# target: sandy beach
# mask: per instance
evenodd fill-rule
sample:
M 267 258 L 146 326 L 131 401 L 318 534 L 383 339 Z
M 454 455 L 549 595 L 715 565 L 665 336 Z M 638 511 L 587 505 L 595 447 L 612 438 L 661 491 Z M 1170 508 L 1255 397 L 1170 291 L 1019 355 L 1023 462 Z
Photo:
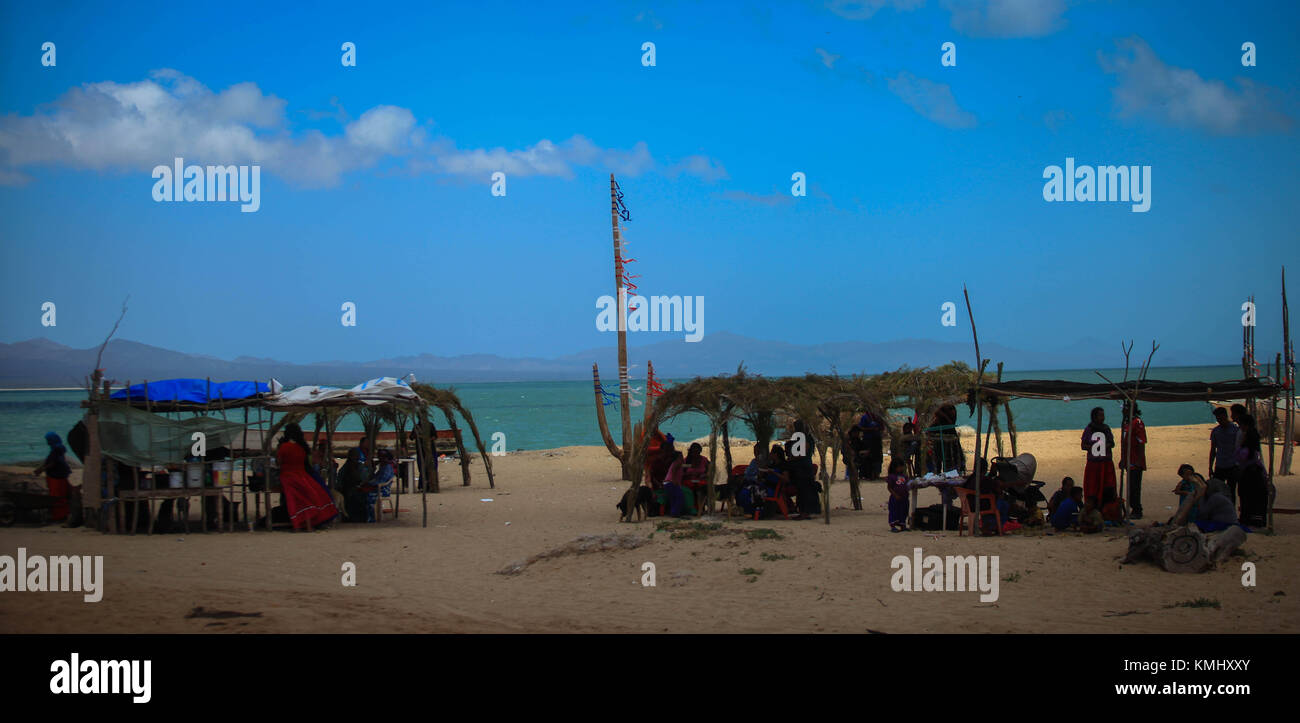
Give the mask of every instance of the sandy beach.
M 11 592 L 0 595 L 0 632 L 102 633 L 253 632 L 575 632 L 629 633 L 769 632 L 1007 632 L 1296 633 L 1300 622 L 1300 516 L 1278 514 L 1275 535 L 1252 534 L 1237 556 L 1207 574 L 1170 574 L 1149 563 L 1120 566 L 1127 543 L 1121 533 L 1046 535 L 1039 531 L 988 538 L 959 537 L 957 533 L 888 532 L 883 483 L 863 483 L 864 511 L 851 510 L 847 482 L 832 485 L 832 522 L 724 519 L 721 528 L 674 539 L 663 518 L 620 524 L 615 504 L 624 489 L 615 462 L 602 447 L 571 447 L 496 457 L 497 487 L 490 490 L 480 462 L 473 465 L 474 485 L 462 488 L 458 466 L 442 465 L 442 493 L 428 496 L 429 527 L 421 528 L 420 495 L 402 495 L 400 519 L 375 525 L 345 524 L 307 534 L 277 532 L 117 536 L 81 529 L 18 527 L 0 530 L 0 554 L 104 555 L 104 600 L 86 604 L 79 593 Z M 999 555 L 1001 584 L 997 602 L 981 603 L 976 592 L 893 592 L 890 560 L 917 547 L 926 554 Z M 1143 525 L 1172 514 L 1177 464 L 1205 465 L 1209 425 L 1150 428 Z M 1020 433 L 1020 450 L 1035 454 L 1049 494 L 1064 475 L 1083 476 L 1077 430 Z M 614 534 L 629 548 L 578 554 L 572 542 L 580 536 Z M 1300 508 L 1300 476 L 1278 478 L 1278 507 Z M 250 614 L 224 618 L 186 617 L 197 607 Z M 1242 587 L 1242 561 L 1257 564 L 1258 586 Z M 642 563 L 656 564 L 657 586 L 642 586 Z M 356 587 L 341 585 L 343 563 L 356 564 Z M 501 574 L 531 557 L 559 549 L 513 574 Z M 1220 607 L 1178 607 L 1199 597 L 1215 600 Z M 939 501 L 936 490 L 922 490 L 920 505 Z M 749 461 L 748 448 L 734 448 L 736 463 Z

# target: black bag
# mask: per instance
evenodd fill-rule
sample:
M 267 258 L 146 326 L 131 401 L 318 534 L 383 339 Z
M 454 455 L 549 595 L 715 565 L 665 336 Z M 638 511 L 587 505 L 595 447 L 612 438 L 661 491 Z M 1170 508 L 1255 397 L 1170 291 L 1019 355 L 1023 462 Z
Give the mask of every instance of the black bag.
M 917 508 L 913 521 L 913 528 L 924 530 L 939 530 L 943 528 L 943 508 L 941 504 L 935 504 L 924 508 Z M 950 504 L 948 509 L 947 530 L 957 530 L 960 517 L 960 509 Z

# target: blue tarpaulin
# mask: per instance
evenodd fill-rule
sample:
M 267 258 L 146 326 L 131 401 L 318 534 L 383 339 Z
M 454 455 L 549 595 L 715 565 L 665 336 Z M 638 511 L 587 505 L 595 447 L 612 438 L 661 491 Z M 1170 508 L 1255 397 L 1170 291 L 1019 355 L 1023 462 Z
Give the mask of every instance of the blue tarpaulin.
M 163 402 L 167 403 L 174 402 L 204 404 L 210 402 L 233 401 L 247 398 L 272 391 L 267 383 L 246 381 L 212 382 L 202 379 L 173 379 L 153 382 L 146 384 L 137 384 L 112 393 L 110 398 L 118 400 Z

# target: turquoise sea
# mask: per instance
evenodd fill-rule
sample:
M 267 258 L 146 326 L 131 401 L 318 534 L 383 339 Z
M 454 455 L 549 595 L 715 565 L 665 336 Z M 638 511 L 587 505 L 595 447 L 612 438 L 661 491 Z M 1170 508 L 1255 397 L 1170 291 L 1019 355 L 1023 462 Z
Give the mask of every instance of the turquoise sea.
M 564 446 L 602 444 L 595 419 L 591 381 L 470 383 L 452 385 L 473 414 L 487 445 L 493 432 L 504 432 L 507 450 L 533 450 Z M 45 453 L 44 432 L 53 430 L 64 436 L 80 418 L 84 391 L 0 390 L 0 464 L 42 459 Z M 1011 405 L 1018 430 L 1083 429 L 1094 403 L 1088 401 L 1069 403 L 1035 400 L 1018 400 Z M 1209 405 L 1204 403 L 1143 404 L 1143 416 L 1149 426 L 1212 423 Z M 1218 381 L 1240 377 L 1239 366 L 1153 368 L 1148 377 L 1170 381 Z M 708 424 L 702 416 L 688 415 L 672 421 L 664 427 L 681 441 L 708 435 Z M 1089 382 L 1102 381 L 1092 370 L 1007 373 L 1005 379 L 1058 379 Z M 619 439 L 619 418 L 617 405 L 606 408 L 612 432 Z M 1119 402 L 1106 402 L 1108 421 L 1115 425 L 1119 418 Z M 348 417 L 340 429 L 360 430 L 357 417 Z M 1099 371 L 1116 382 L 1123 377 L 1123 369 Z M 739 424 L 733 426 L 733 434 L 753 438 L 748 429 Z M 643 407 L 633 409 L 634 420 L 642 415 Z M 962 422 L 973 425 L 973 418 Z

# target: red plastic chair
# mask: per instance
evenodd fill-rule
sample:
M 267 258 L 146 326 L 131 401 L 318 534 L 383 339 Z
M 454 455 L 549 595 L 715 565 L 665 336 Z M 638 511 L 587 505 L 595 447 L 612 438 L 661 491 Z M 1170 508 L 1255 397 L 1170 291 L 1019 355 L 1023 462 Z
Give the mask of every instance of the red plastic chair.
M 959 522 L 959 536 L 963 535 L 969 519 L 969 529 L 972 536 L 976 535 L 977 516 L 980 523 L 987 516 L 993 516 L 997 534 L 1002 535 L 1000 516 L 996 506 L 997 496 L 992 494 L 979 494 L 980 501 L 988 500 L 990 506 L 988 510 L 982 510 L 976 515 L 973 511 L 971 500 L 976 495 L 975 491 L 964 487 L 954 487 L 953 489 L 961 499 L 961 512 Z
M 786 520 L 790 520 L 788 506 L 786 500 L 787 496 L 786 491 L 787 484 L 782 482 L 778 481 L 771 496 L 765 493 L 762 499 L 763 503 L 771 502 L 775 502 L 782 515 Z M 762 509 L 756 505 L 753 519 L 758 520 Z

